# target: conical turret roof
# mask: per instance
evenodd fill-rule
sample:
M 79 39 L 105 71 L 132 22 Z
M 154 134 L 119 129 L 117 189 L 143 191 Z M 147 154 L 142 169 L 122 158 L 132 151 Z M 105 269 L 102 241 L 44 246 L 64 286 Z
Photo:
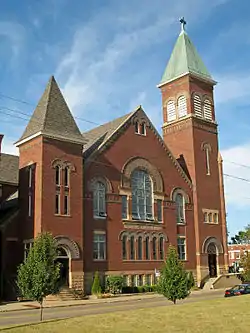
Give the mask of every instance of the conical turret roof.
M 210 81 L 212 83 L 216 83 L 212 78 L 212 77 L 208 71 L 197 51 L 194 45 L 188 36 L 185 30 L 183 28 L 177 40 L 170 58 L 159 85 L 160 86 L 176 79 L 187 74 L 192 74 L 204 80 Z
M 35 136 L 40 134 L 60 140 L 67 141 L 84 144 L 85 141 L 71 113 L 54 77 L 52 76 L 49 81 L 43 94 L 23 134 L 17 144 L 20 144 L 23 140 L 28 139 Z

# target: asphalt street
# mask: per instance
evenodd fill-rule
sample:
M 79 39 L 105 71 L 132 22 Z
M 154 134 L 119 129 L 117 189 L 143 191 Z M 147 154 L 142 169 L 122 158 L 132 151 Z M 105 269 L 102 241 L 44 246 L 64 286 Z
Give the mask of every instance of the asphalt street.
M 138 300 L 131 300 L 124 302 L 114 302 L 99 304 L 90 304 L 73 306 L 67 307 L 45 308 L 43 319 L 45 320 L 69 318 L 91 315 L 103 314 L 111 312 L 123 311 L 147 308 L 165 306 L 174 306 L 171 302 L 167 301 L 164 297 L 154 297 L 146 299 L 142 299 Z M 40 316 L 40 309 L 30 309 L 28 310 L 23 310 L 4 312 L 0 313 L 0 329 L 4 327 L 13 325 L 34 323 L 39 322 Z M 210 293 L 197 293 L 192 295 L 185 300 L 178 301 L 176 306 L 186 303 L 194 302 L 211 299 L 222 298 L 224 295 L 223 291 L 219 290 L 220 291 L 213 291 Z

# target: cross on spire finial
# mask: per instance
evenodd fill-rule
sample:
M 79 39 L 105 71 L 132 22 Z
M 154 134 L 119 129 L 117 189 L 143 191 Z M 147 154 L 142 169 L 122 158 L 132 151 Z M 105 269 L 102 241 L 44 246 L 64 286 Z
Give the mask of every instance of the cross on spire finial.
M 181 26 L 181 32 L 184 32 L 185 30 L 185 25 L 188 23 L 186 22 L 184 17 L 183 16 L 180 20 Z

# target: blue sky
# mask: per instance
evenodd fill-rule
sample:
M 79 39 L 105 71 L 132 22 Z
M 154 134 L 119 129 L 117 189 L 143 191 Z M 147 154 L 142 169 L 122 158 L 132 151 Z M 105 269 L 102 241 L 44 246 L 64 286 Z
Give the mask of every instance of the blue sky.
M 91 121 L 77 120 L 82 132 L 94 126 L 90 122 L 100 124 L 129 112 L 141 104 L 161 134 L 161 99 L 160 92 L 156 87 L 160 79 L 180 30 L 179 17 L 184 15 L 187 20 L 187 31 L 217 83 L 215 91 L 216 116 L 219 124 L 220 146 L 224 160 L 224 173 L 250 179 L 250 122 L 247 116 L 250 105 L 250 33 L 249 13 L 250 7 L 249 1 L 223 0 L 142 0 L 129 0 L 125 1 L 109 0 L 42 0 L 2 0 L 0 15 L 0 68 L 1 72 L 0 89 L 0 132 L 5 134 L 3 145 L 3 152 L 18 153 L 13 144 L 21 135 L 28 121 L 26 114 L 31 114 L 50 76 L 54 74 L 75 116 Z M 250 182 L 238 180 L 225 176 L 225 185 L 229 230 L 232 235 L 249 223 L 250 199 Z M 25 102 L 16 101 L 3 96 L 8 96 Z

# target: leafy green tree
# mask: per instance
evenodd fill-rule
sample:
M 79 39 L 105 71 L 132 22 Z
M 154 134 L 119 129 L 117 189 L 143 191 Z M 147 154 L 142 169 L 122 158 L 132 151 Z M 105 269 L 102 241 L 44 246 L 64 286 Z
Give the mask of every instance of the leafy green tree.
M 42 322 L 43 314 L 43 302 L 46 296 L 57 292 L 58 281 L 60 274 L 60 264 L 56 263 L 57 253 L 55 241 L 50 233 L 41 233 L 34 241 L 34 243 L 29 252 L 27 259 L 18 267 L 18 274 L 17 283 L 23 297 L 37 301 L 40 305 L 40 319 Z
M 247 252 L 242 256 L 240 264 L 244 270 L 242 275 L 243 279 L 243 281 L 248 282 L 250 282 L 250 253 Z
M 190 271 L 188 273 L 188 284 L 190 289 L 194 287 L 195 286 L 195 282 L 194 278 L 193 273 L 194 272 Z
M 250 244 L 250 224 L 248 224 L 243 231 L 239 231 L 234 237 L 231 237 L 231 244 Z
M 91 291 L 92 295 L 97 295 L 101 294 L 102 289 L 100 284 L 99 273 L 96 271 L 95 273 L 94 280 L 93 282 Z
M 107 291 L 114 294 L 121 293 L 122 289 L 122 288 L 124 285 L 124 278 L 123 276 L 119 276 L 111 275 L 107 277 L 106 282 L 106 287 Z
M 176 300 L 186 298 L 190 293 L 191 286 L 188 274 L 184 269 L 182 262 L 179 260 L 177 252 L 175 247 L 169 246 L 167 257 L 163 268 L 162 268 L 160 277 L 158 282 L 157 291 L 169 300 L 176 304 Z

